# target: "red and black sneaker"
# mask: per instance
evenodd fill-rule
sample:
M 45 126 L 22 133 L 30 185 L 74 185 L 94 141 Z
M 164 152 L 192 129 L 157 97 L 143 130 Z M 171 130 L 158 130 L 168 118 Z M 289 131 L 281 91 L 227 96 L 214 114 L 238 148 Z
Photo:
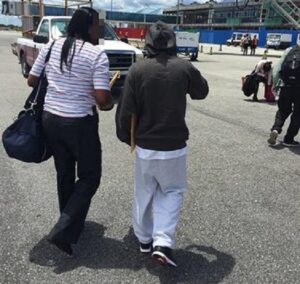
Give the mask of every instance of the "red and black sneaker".
M 177 265 L 173 257 L 172 253 L 172 249 L 168 247 L 156 246 L 153 251 L 152 256 L 155 259 L 161 264 L 164 265 L 170 265 L 176 267 L 177 267 Z

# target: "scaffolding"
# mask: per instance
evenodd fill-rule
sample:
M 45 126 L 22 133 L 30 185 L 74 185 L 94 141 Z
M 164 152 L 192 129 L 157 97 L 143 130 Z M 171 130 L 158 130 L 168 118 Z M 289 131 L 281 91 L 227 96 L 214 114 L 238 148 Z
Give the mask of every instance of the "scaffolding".
M 20 0 L 19 5 L 20 3 L 20 8 L 16 9 L 16 14 L 20 14 L 22 21 L 22 30 L 23 36 L 28 37 L 32 37 L 34 32 L 36 29 L 40 21 L 45 15 L 45 5 L 44 0 L 32 1 L 34 0 Z M 62 11 L 62 15 L 66 16 L 70 15 L 73 8 L 75 9 L 83 6 L 87 6 L 92 7 L 93 5 L 92 0 L 62 0 L 61 5 L 57 4 L 52 4 L 47 7 L 54 9 L 59 9 Z

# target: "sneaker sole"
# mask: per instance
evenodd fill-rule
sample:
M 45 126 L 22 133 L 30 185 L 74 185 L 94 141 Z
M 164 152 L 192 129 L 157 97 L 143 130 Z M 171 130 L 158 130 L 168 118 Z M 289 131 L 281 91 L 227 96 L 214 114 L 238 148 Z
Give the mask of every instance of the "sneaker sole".
M 299 147 L 300 145 L 298 144 L 299 145 L 288 144 L 284 142 L 281 144 L 287 147 Z
M 169 264 L 170 265 L 175 266 L 173 267 L 177 267 L 177 264 L 175 263 L 164 254 L 161 252 L 154 252 L 152 255 L 152 257 L 156 260 L 161 264 L 165 266 Z
M 149 253 L 153 250 L 151 248 L 147 249 L 144 249 L 140 247 L 140 252 L 143 253 Z
M 271 132 L 270 137 L 268 140 L 268 143 L 271 145 L 275 145 L 276 144 L 277 136 L 278 138 L 278 133 L 274 132 Z

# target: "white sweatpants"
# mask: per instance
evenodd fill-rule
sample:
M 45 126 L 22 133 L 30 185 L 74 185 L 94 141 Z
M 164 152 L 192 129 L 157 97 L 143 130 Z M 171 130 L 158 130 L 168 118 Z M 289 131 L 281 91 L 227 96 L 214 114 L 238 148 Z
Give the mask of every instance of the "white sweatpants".
M 183 193 L 187 190 L 186 155 L 176 158 L 161 160 L 157 159 L 151 160 L 141 159 L 136 155 L 135 189 L 134 192 L 133 217 L 133 226 L 135 234 L 141 243 L 150 243 L 153 239 L 153 246 L 158 246 L 173 247 L 175 243 L 175 231 L 179 219 L 180 211 L 183 200 Z

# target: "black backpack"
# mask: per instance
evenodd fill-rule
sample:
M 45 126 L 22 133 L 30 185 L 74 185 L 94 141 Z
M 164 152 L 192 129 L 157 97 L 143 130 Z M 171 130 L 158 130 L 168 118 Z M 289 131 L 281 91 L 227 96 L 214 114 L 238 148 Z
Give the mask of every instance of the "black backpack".
M 293 86 L 300 85 L 300 47 L 296 46 L 290 50 L 283 62 L 281 66 L 280 76 L 284 83 L 288 86 Z
M 257 85 L 257 84 L 254 73 L 246 76 L 243 82 L 242 89 L 243 92 L 245 96 L 249 97 L 250 96 L 255 92 Z

